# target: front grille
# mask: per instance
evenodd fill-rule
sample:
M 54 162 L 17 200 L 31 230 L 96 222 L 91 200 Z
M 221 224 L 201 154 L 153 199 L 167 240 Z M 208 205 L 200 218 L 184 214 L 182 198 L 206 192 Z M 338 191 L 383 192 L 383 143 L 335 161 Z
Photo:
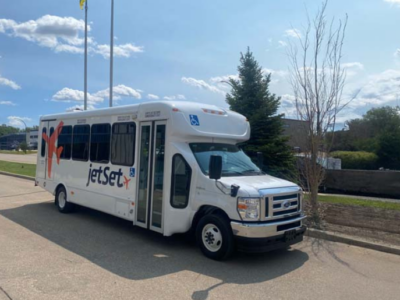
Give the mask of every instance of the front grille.
M 265 218 L 275 218 L 281 217 L 295 213 L 300 211 L 300 193 L 293 193 L 286 194 L 281 194 L 269 195 L 265 199 L 266 203 Z
M 293 213 L 297 212 L 297 208 L 294 209 L 281 211 L 275 212 L 274 211 L 274 216 L 279 216 Z

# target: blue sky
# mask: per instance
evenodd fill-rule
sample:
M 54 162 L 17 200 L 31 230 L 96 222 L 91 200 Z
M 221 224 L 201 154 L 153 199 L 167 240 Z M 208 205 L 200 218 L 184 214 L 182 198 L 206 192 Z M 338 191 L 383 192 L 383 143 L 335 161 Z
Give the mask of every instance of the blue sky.
M 272 74 L 271 90 L 283 98 L 281 110 L 288 116 L 294 116 L 294 109 L 291 101 L 293 93 L 287 79 L 288 63 L 285 44 L 296 38 L 291 36 L 289 29 L 297 29 L 301 32 L 306 22 L 305 7 L 313 15 L 322 1 L 310 0 L 299 1 L 235 0 L 215 1 L 159 0 L 143 1 L 115 0 L 115 50 L 114 80 L 116 105 L 125 105 L 160 99 L 204 102 L 226 107 L 225 94 L 230 88 L 219 82 L 227 76 L 236 76 L 240 53 L 249 46 L 262 67 Z M 16 0 L 12 1 L 0 0 L 0 124 L 21 125 L 16 118 L 24 118 L 28 125 L 37 125 L 39 115 L 63 112 L 70 108 L 83 105 L 83 40 L 84 12 L 79 9 L 78 0 L 64 1 L 47 0 L 35 1 Z M 331 0 L 328 6 L 328 15 L 343 18 L 347 12 L 349 17 L 343 60 L 348 73 L 344 97 L 360 89 L 359 95 L 341 115 L 339 121 L 360 117 L 369 108 L 384 105 L 400 105 L 400 38 L 398 29 L 400 24 L 400 0 Z M 110 0 L 89 0 L 90 39 L 88 65 L 88 78 L 89 106 L 93 109 L 108 106 L 109 65 L 108 52 L 110 33 Z

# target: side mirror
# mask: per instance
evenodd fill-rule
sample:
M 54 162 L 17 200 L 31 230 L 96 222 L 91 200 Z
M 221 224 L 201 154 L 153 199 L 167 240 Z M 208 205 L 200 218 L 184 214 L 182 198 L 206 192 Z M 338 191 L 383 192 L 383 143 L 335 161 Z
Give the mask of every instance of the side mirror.
M 209 178 L 217 180 L 221 178 L 222 170 L 222 157 L 218 155 L 211 155 L 209 165 Z

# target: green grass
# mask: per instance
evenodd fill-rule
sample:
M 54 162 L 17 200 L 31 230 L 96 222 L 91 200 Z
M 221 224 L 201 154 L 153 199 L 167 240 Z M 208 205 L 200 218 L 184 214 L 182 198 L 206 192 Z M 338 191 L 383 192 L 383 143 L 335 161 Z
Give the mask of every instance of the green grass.
M 36 167 L 36 165 L 32 164 L 16 163 L 14 162 L 0 161 L 0 171 L 2 171 L 16 174 L 28 176 L 35 177 Z
M 6 154 L 23 155 L 37 153 L 37 151 L 28 150 L 25 154 L 23 151 L 14 151 L 4 150 L 0 150 L 0 154 Z
M 354 198 L 339 196 L 320 196 L 322 195 L 318 196 L 319 201 L 324 202 L 336 204 L 359 206 L 377 208 L 391 210 L 395 210 L 400 211 L 400 201 L 399 199 L 399 203 L 395 203 L 389 202 L 369 200 L 358 198 Z

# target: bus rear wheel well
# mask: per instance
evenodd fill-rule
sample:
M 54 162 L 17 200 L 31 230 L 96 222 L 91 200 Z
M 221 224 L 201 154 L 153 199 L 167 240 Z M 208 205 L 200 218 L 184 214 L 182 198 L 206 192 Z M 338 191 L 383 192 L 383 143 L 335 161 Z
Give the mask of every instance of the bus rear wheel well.
M 56 195 L 58 191 L 60 188 L 64 188 L 66 191 L 66 187 L 61 183 L 57 185 L 55 189 L 53 194 Z
M 201 219 L 203 217 L 206 215 L 218 215 L 224 218 L 228 221 L 230 220 L 230 219 L 226 213 L 221 209 L 217 207 L 206 205 L 201 207 L 200 208 L 196 213 L 193 219 L 191 228 L 194 232 L 196 229 L 197 225 Z

